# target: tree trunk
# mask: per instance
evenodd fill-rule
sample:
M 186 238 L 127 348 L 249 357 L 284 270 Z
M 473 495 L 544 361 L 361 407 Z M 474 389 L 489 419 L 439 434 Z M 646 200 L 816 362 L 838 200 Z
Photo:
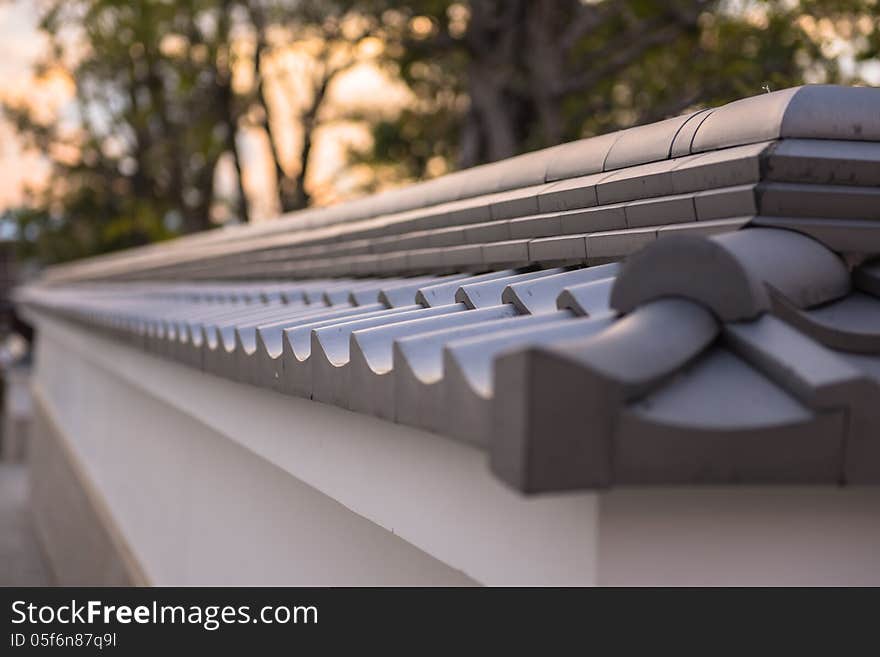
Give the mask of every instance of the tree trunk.
M 525 49 L 524 66 L 526 70 L 528 82 L 527 87 L 530 91 L 537 115 L 540 133 L 540 142 L 546 146 L 560 144 L 565 138 L 565 129 L 562 111 L 562 99 L 558 93 L 565 73 L 566 61 L 565 46 L 560 39 L 560 35 L 569 21 L 574 17 L 570 3 L 557 0 L 536 0 L 530 4 L 525 30 L 528 45 Z
M 299 172 L 295 176 L 292 187 L 292 194 L 286 199 L 288 204 L 284 209 L 285 212 L 306 208 L 311 204 L 311 194 L 306 190 L 305 183 L 308 169 L 308 165 L 312 149 L 313 143 L 312 135 L 315 125 L 311 125 L 304 121 L 303 126 L 303 143 L 299 155 L 299 160 L 301 164 Z
M 518 112 L 521 108 L 517 91 L 511 86 L 517 78 L 517 67 L 523 40 L 523 29 L 527 3 L 522 0 L 473 0 L 471 7 L 471 16 L 465 40 L 470 58 L 468 69 L 468 88 L 472 112 L 477 119 L 483 136 L 479 162 L 494 161 L 518 154 L 520 142 L 520 132 Z
M 184 223 L 184 232 L 191 233 L 203 231 L 211 227 L 210 212 L 214 197 L 214 182 L 216 169 L 219 158 L 214 156 L 208 160 L 198 172 L 193 181 L 193 187 L 199 191 L 200 195 L 199 202 L 192 206 L 182 205 Z
M 229 140 L 229 148 L 233 156 L 234 166 L 235 166 L 239 200 L 238 205 L 239 217 L 242 222 L 247 223 L 251 221 L 249 203 L 244 186 L 243 179 L 243 169 L 241 159 L 236 142 L 237 130 L 230 131 L 231 137 Z
M 318 115 L 322 107 L 329 86 L 338 71 L 329 71 L 324 67 L 314 87 L 314 93 L 311 104 L 303 114 L 301 121 L 303 133 L 302 143 L 297 158 L 300 164 L 300 168 L 291 185 L 290 194 L 285 200 L 287 204 L 284 208 L 284 212 L 302 209 L 308 206 L 311 201 L 311 196 L 305 186 L 313 144 L 313 135 L 318 126 Z
M 480 117 L 471 105 L 464 118 L 464 122 L 460 134 L 459 149 L 457 167 L 461 169 L 472 167 L 480 163 L 484 146 L 482 138 L 483 134 L 482 127 L 480 123 Z
M 278 143 L 278 137 L 273 128 L 271 120 L 268 100 L 262 68 L 263 64 L 263 54 L 268 46 L 265 35 L 267 27 L 266 19 L 258 7 L 252 6 L 250 10 L 251 19 L 257 34 L 257 41 L 255 45 L 253 73 L 257 85 L 255 97 L 262 111 L 262 119 L 261 126 L 266 134 L 276 179 L 276 190 L 279 206 L 282 212 L 286 211 L 287 200 L 291 192 L 291 182 L 283 168 Z
M 219 104 L 218 111 L 222 120 L 227 126 L 225 142 L 226 150 L 232 155 L 236 173 L 238 196 L 237 210 L 239 219 L 247 224 L 250 220 L 248 199 L 244 189 L 242 164 L 236 142 L 239 124 L 239 112 L 236 106 L 236 100 L 232 86 L 231 74 L 219 74 L 217 80 L 217 92 Z
M 518 142 L 512 105 L 504 91 L 503 81 L 497 79 L 491 71 L 484 70 L 479 65 L 471 66 L 471 76 L 470 93 L 472 106 L 478 118 L 485 137 L 484 150 L 480 161 L 495 161 L 516 155 L 518 151 Z

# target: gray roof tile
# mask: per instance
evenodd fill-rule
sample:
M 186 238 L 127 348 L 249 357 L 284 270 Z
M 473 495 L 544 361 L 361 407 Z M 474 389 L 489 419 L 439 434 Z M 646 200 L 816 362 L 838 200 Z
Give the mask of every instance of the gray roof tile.
M 751 220 L 752 225 L 770 228 L 777 228 L 795 231 L 810 236 L 836 252 L 852 254 L 880 253 L 880 234 L 877 229 L 879 223 L 875 220 L 852 220 L 821 218 L 783 217 L 771 217 L 760 215 Z
M 840 413 L 813 413 L 727 351 L 718 348 L 683 370 L 672 383 L 628 406 L 620 415 L 614 440 L 615 482 L 691 484 L 706 482 L 755 484 L 780 483 L 837 483 L 843 453 L 844 415 Z
M 643 251 L 630 259 L 621 273 L 612 295 L 612 307 L 627 313 L 642 303 L 673 294 L 699 301 L 726 321 L 754 318 L 771 307 L 770 288 L 780 292 L 800 309 L 841 298 L 849 292 L 849 273 L 841 259 L 815 241 L 788 231 L 768 229 L 751 229 L 718 235 L 707 239 L 686 235 L 676 235 L 659 240 L 653 249 Z
M 656 239 L 656 227 L 626 230 L 606 231 L 586 234 L 586 246 L 588 262 L 600 263 L 620 259 L 638 251 Z
M 824 344 L 833 348 L 862 353 L 880 353 L 880 305 L 873 296 L 856 292 L 845 297 L 812 309 L 799 309 L 787 298 L 777 297 L 774 312 L 797 327 L 803 332 Z
M 504 289 L 509 285 L 557 274 L 565 271 L 562 267 L 544 270 L 528 271 L 501 278 L 493 277 L 474 283 L 467 283 L 461 286 L 455 293 L 455 301 L 464 303 L 470 308 L 478 308 L 498 305 L 502 303 L 501 299 Z
M 510 306 L 499 305 L 465 312 L 456 312 L 353 331 L 350 341 L 350 375 L 351 381 L 348 407 L 353 410 L 393 420 L 396 412 L 395 395 L 394 341 L 408 337 L 449 329 L 458 329 L 493 320 L 509 317 L 516 313 Z M 458 310 L 466 310 L 465 304 L 456 304 Z
M 488 265 L 495 266 L 500 264 L 509 265 L 515 265 L 519 266 L 528 264 L 529 260 L 528 249 L 528 239 L 515 239 L 502 242 L 492 243 L 483 245 L 482 250 L 483 262 Z
M 335 318 L 318 321 L 309 321 L 284 329 L 282 342 L 281 369 L 278 385 L 280 391 L 297 396 L 309 398 L 312 393 L 313 367 L 312 352 L 312 332 L 323 328 L 336 326 L 353 322 L 370 320 L 389 321 L 392 316 L 411 311 L 412 307 L 376 310 L 342 318 Z
M 492 220 L 501 220 L 539 213 L 538 195 L 549 186 L 543 184 L 519 189 L 514 189 L 494 195 L 489 201 L 490 213 Z
M 548 163 L 545 180 L 549 182 L 562 180 L 602 172 L 604 167 L 604 162 L 611 147 L 618 137 L 616 133 L 609 134 L 560 145 L 554 149 L 554 156 Z
M 350 395 L 349 375 L 350 343 L 350 336 L 355 331 L 462 311 L 464 304 L 456 304 L 451 306 L 439 306 L 431 308 L 411 307 L 400 308 L 398 312 L 389 315 L 377 314 L 373 317 L 358 319 L 319 328 L 313 328 L 311 332 L 311 397 L 316 400 L 347 408 Z
M 615 280 L 612 273 L 606 278 L 601 278 L 591 281 L 568 286 L 558 295 L 556 303 L 559 309 L 568 309 L 580 316 L 590 316 L 607 312 L 610 308 L 610 294 Z
M 876 111 L 880 91 L 869 88 L 848 88 L 829 85 L 808 85 L 752 97 L 730 103 L 712 112 L 700 126 L 694 138 L 692 152 L 699 152 L 763 140 L 782 138 L 845 139 L 880 141 L 880 119 Z
M 758 206 L 761 214 L 781 216 L 816 217 L 833 217 L 841 219 L 880 219 L 880 188 L 833 185 L 813 185 L 794 183 L 762 183 L 758 189 Z
M 570 310 L 547 312 L 547 317 L 558 317 L 557 321 L 548 321 L 537 326 L 533 325 L 494 331 L 487 335 L 456 339 L 447 343 L 443 351 L 444 364 L 443 369 L 442 394 L 446 409 L 452 410 L 444 416 L 445 424 L 438 428 L 442 433 L 469 443 L 485 445 L 493 429 L 492 407 L 493 397 L 493 361 L 499 354 L 509 350 L 552 343 L 575 337 L 581 338 L 603 331 L 614 321 L 611 313 L 591 318 L 573 318 Z
M 523 273 L 516 270 L 503 270 L 472 276 L 464 281 L 452 277 L 442 282 L 434 282 L 418 289 L 415 299 L 416 303 L 428 307 L 455 303 L 456 291 L 464 285 L 471 285 L 508 277 Z
M 691 222 L 697 221 L 694 205 L 694 199 L 692 195 L 665 196 L 661 199 L 649 199 L 627 203 L 625 207 L 625 214 L 628 228 L 635 228 L 663 225 L 672 223 Z
M 586 262 L 586 246 L 585 235 L 563 235 L 530 240 L 529 245 L 529 258 L 532 262 L 547 263 L 566 262 Z
M 600 266 L 585 268 L 579 268 L 568 271 L 511 283 L 504 288 L 501 297 L 502 302 L 512 304 L 521 314 L 535 314 L 558 311 L 556 300 L 559 294 L 569 286 L 601 280 L 615 275 L 619 269 L 618 265 L 613 263 Z
M 465 242 L 471 244 L 505 241 L 511 238 L 509 226 L 509 221 L 496 221 L 474 224 L 464 227 Z
M 698 118 L 703 112 L 696 112 L 674 118 L 621 131 L 609 150 L 604 163 L 604 170 L 608 171 L 630 167 L 649 162 L 669 159 L 674 140 L 684 126 L 690 123 L 692 118 Z
M 675 158 L 689 155 L 692 151 L 692 146 L 695 135 L 702 124 L 714 110 L 712 109 L 707 109 L 693 113 L 681 127 L 675 136 L 670 151 L 670 157 Z
M 308 210 L 267 225 L 227 229 L 59 267 L 16 294 L 28 314 L 58 316 L 105 338 L 241 382 L 318 400 L 487 446 L 494 471 L 520 490 L 535 491 L 646 483 L 878 483 L 880 473 L 880 226 L 876 200 L 880 156 L 876 91 L 807 86 L 522 156 L 332 208 Z
M 758 214 L 755 185 L 740 185 L 740 186 L 716 189 L 699 192 L 693 195 L 697 220 L 701 221 L 743 216 L 752 216 Z
M 603 178 L 605 174 L 594 174 L 590 175 L 561 180 L 551 184 L 537 195 L 539 212 L 545 213 L 590 207 L 597 205 L 596 184 Z
M 738 230 L 753 221 L 752 217 L 747 216 L 745 217 L 733 217 L 725 219 L 721 219 L 701 221 L 690 223 L 680 223 L 657 227 L 657 239 L 661 238 L 676 235 L 686 234 L 691 235 L 710 236 Z
M 830 184 L 872 186 L 880 186 L 880 169 L 876 164 L 880 159 L 880 142 L 871 142 L 805 139 L 786 139 L 776 143 L 768 153 L 765 161 L 766 177 L 771 181 L 819 184 Z
M 511 220 L 509 225 L 510 235 L 513 240 L 517 240 L 525 238 L 537 238 L 549 236 L 559 235 L 561 231 L 560 215 L 557 213 L 530 217 L 525 217 Z
M 416 295 L 420 289 L 434 285 L 453 284 L 461 284 L 471 279 L 466 273 L 446 276 L 425 278 L 420 277 L 409 279 L 404 279 L 389 283 L 382 287 L 378 296 L 378 301 L 389 308 L 413 305 L 413 304 L 424 305 L 416 300 Z
M 666 299 L 642 306 L 597 335 L 552 346 L 526 349 L 499 357 L 495 364 L 496 413 L 490 444 L 490 461 L 493 471 L 520 491 L 536 491 L 603 486 L 612 483 L 612 455 L 611 434 L 616 403 L 643 394 L 698 355 L 717 335 L 718 325 L 710 313 L 698 305 L 682 300 Z
M 433 431 L 439 431 L 444 425 L 447 414 L 443 389 L 444 368 L 443 351 L 445 346 L 455 341 L 483 335 L 491 335 L 504 330 L 527 327 L 533 329 L 544 324 L 558 321 L 563 316 L 558 313 L 547 313 L 539 315 L 516 316 L 516 310 L 510 304 L 503 304 L 499 312 L 509 313 L 508 317 L 462 326 L 456 326 L 395 340 L 394 345 L 395 393 L 396 401 L 395 420 L 401 423 Z

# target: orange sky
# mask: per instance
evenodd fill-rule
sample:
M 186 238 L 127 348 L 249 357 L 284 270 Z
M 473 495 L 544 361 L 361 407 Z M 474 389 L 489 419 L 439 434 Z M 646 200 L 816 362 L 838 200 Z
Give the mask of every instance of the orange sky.
M 0 0 L 0 98 L 20 97 L 24 94 L 39 98 L 36 107 L 56 107 L 71 90 L 69 81 L 58 80 L 52 85 L 36 85 L 31 76 L 31 67 L 44 46 L 44 41 L 37 29 L 37 3 L 33 0 Z M 321 129 L 316 136 L 309 186 L 317 203 L 326 204 L 351 196 L 358 180 L 357 172 L 342 172 L 346 144 L 369 144 L 369 134 L 364 125 L 342 122 Z M 392 82 L 368 62 L 354 68 L 331 86 L 329 109 L 331 113 L 341 107 L 387 112 L 403 106 L 408 100 L 408 92 L 401 84 Z M 37 154 L 25 152 L 11 127 L 0 118 L 0 212 L 21 203 L 25 186 L 46 180 L 47 165 Z M 277 210 L 272 192 L 273 171 L 268 160 L 264 134 L 251 131 L 243 134 L 239 146 L 246 162 L 245 184 L 252 202 L 252 218 L 259 221 L 277 216 Z M 857 68 L 851 57 L 849 40 L 834 34 L 834 28 L 827 20 L 817 21 L 805 16 L 804 29 L 812 35 L 822 36 L 830 42 L 828 56 L 837 58 L 846 72 Z M 880 84 L 880 61 L 857 66 L 868 83 Z M 229 161 L 220 171 L 220 186 L 235 189 L 232 165 Z M 291 135 L 296 135 L 297 128 L 293 121 L 282 127 L 284 142 Z M 283 57 L 296 56 L 288 52 Z
M 30 75 L 30 66 L 38 55 L 43 44 L 36 29 L 35 3 L 20 1 L 0 4 L 0 97 L 23 94 L 31 86 Z M 0 120 L 0 212 L 22 201 L 22 188 L 26 183 L 39 181 L 45 176 L 46 168 L 37 156 L 23 153 L 14 132 L 6 122 Z
M 57 80 L 53 85 L 35 84 L 31 75 L 31 68 L 45 44 L 37 29 L 36 3 L 26 0 L 14 0 L 0 4 L 0 98 L 20 98 L 24 94 L 42 96 L 37 106 L 63 108 L 64 99 L 72 93 L 69 82 Z M 351 144 L 362 146 L 368 144 L 370 138 L 365 126 L 348 122 L 340 122 L 321 128 L 315 138 L 309 185 L 317 203 L 329 203 L 349 196 L 357 184 L 357 175 L 349 172 L 341 175 L 346 145 Z M 328 108 L 332 114 L 335 107 L 351 107 L 356 105 L 358 109 L 392 111 L 407 102 L 408 92 L 403 86 L 393 83 L 374 66 L 366 63 L 357 66 L 336 81 L 330 90 Z M 21 203 L 25 186 L 45 181 L 48 170 L 47 163 L 36 154 L 24 152 L 21 144 L 10 125 L 0 118 L 0 212 Z M 238 143 L 246 162 L 245 183 L 252 205 L 252 217 L 256 220 L 270 219 L 278 214 L 271 186 L 274 175 L 268 159 L 264 134 L 245 131 Z M 229 161 L 224 169 L 221 165 L 220 184 L 234 190 L 233 170 Z M 281 126 L 284 140 L 297 132 L 296 124 Z

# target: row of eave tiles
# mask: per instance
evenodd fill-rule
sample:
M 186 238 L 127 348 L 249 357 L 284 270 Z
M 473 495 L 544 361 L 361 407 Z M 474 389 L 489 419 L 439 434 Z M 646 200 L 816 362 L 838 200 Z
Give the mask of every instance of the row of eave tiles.
M 58 288 L 26 287 L 18 297 L 24 305 L 87 325 L 144 350 L 223 377 L 425 429 L 488 448 L 495 472 L 523 491 L 542 491 L 636 483 L 757 482 L 873 482 L 880 467 L 880 452 L 873 444 L 880 435 L 880 392 L 880 307 L 878 267 L 862 266 L 844 292 L 813 306 L 792 302 L 803 322 L 765 312 L 744 321 L 726 322 L 695 300 L 649 299 L 624 315 L 612 309 L 610 300 L 622 266 L 614 263 L 591 267 L 509 270 L 430 277 L 260 282 L 84 284 Z M 854 390 L 835 397 L 827 391 L 844 381 Z M 590 386 L 597 381 L 616 394 L 595 393 Z M 789 232 L 746 228 L 749 235 Z M 500 355 L 507 368 L 493 370 L 493 365 Z M 863 425 L 852 428 L 854 414 Z

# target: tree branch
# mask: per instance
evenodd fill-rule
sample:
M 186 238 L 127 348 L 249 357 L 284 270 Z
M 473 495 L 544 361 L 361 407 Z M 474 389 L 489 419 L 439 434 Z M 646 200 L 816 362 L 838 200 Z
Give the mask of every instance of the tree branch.
M 571 93 L 589 90 L 605 79 L 624 69 L 636 61 L 650 50 L 658 46 L 671 43 L 684 31 L 685 26 L 677 23 L 663 25 L 661 21 L 655 20 L 644 24 L 637 34 L 626 34 L 594 55 L 594 60 L 600 63 L 578 75 L 570 77 L 562 82 L 560 87 L 554 90 L 558 98 Z
M 563 52 L 569 53 L 583 37 L 596 30 L 607 22 L 617 11 L 618 3 L 605 2 L 597 5 L 578 3 L 575 11 L 575 15 L 559 38 L 559 45 Z

